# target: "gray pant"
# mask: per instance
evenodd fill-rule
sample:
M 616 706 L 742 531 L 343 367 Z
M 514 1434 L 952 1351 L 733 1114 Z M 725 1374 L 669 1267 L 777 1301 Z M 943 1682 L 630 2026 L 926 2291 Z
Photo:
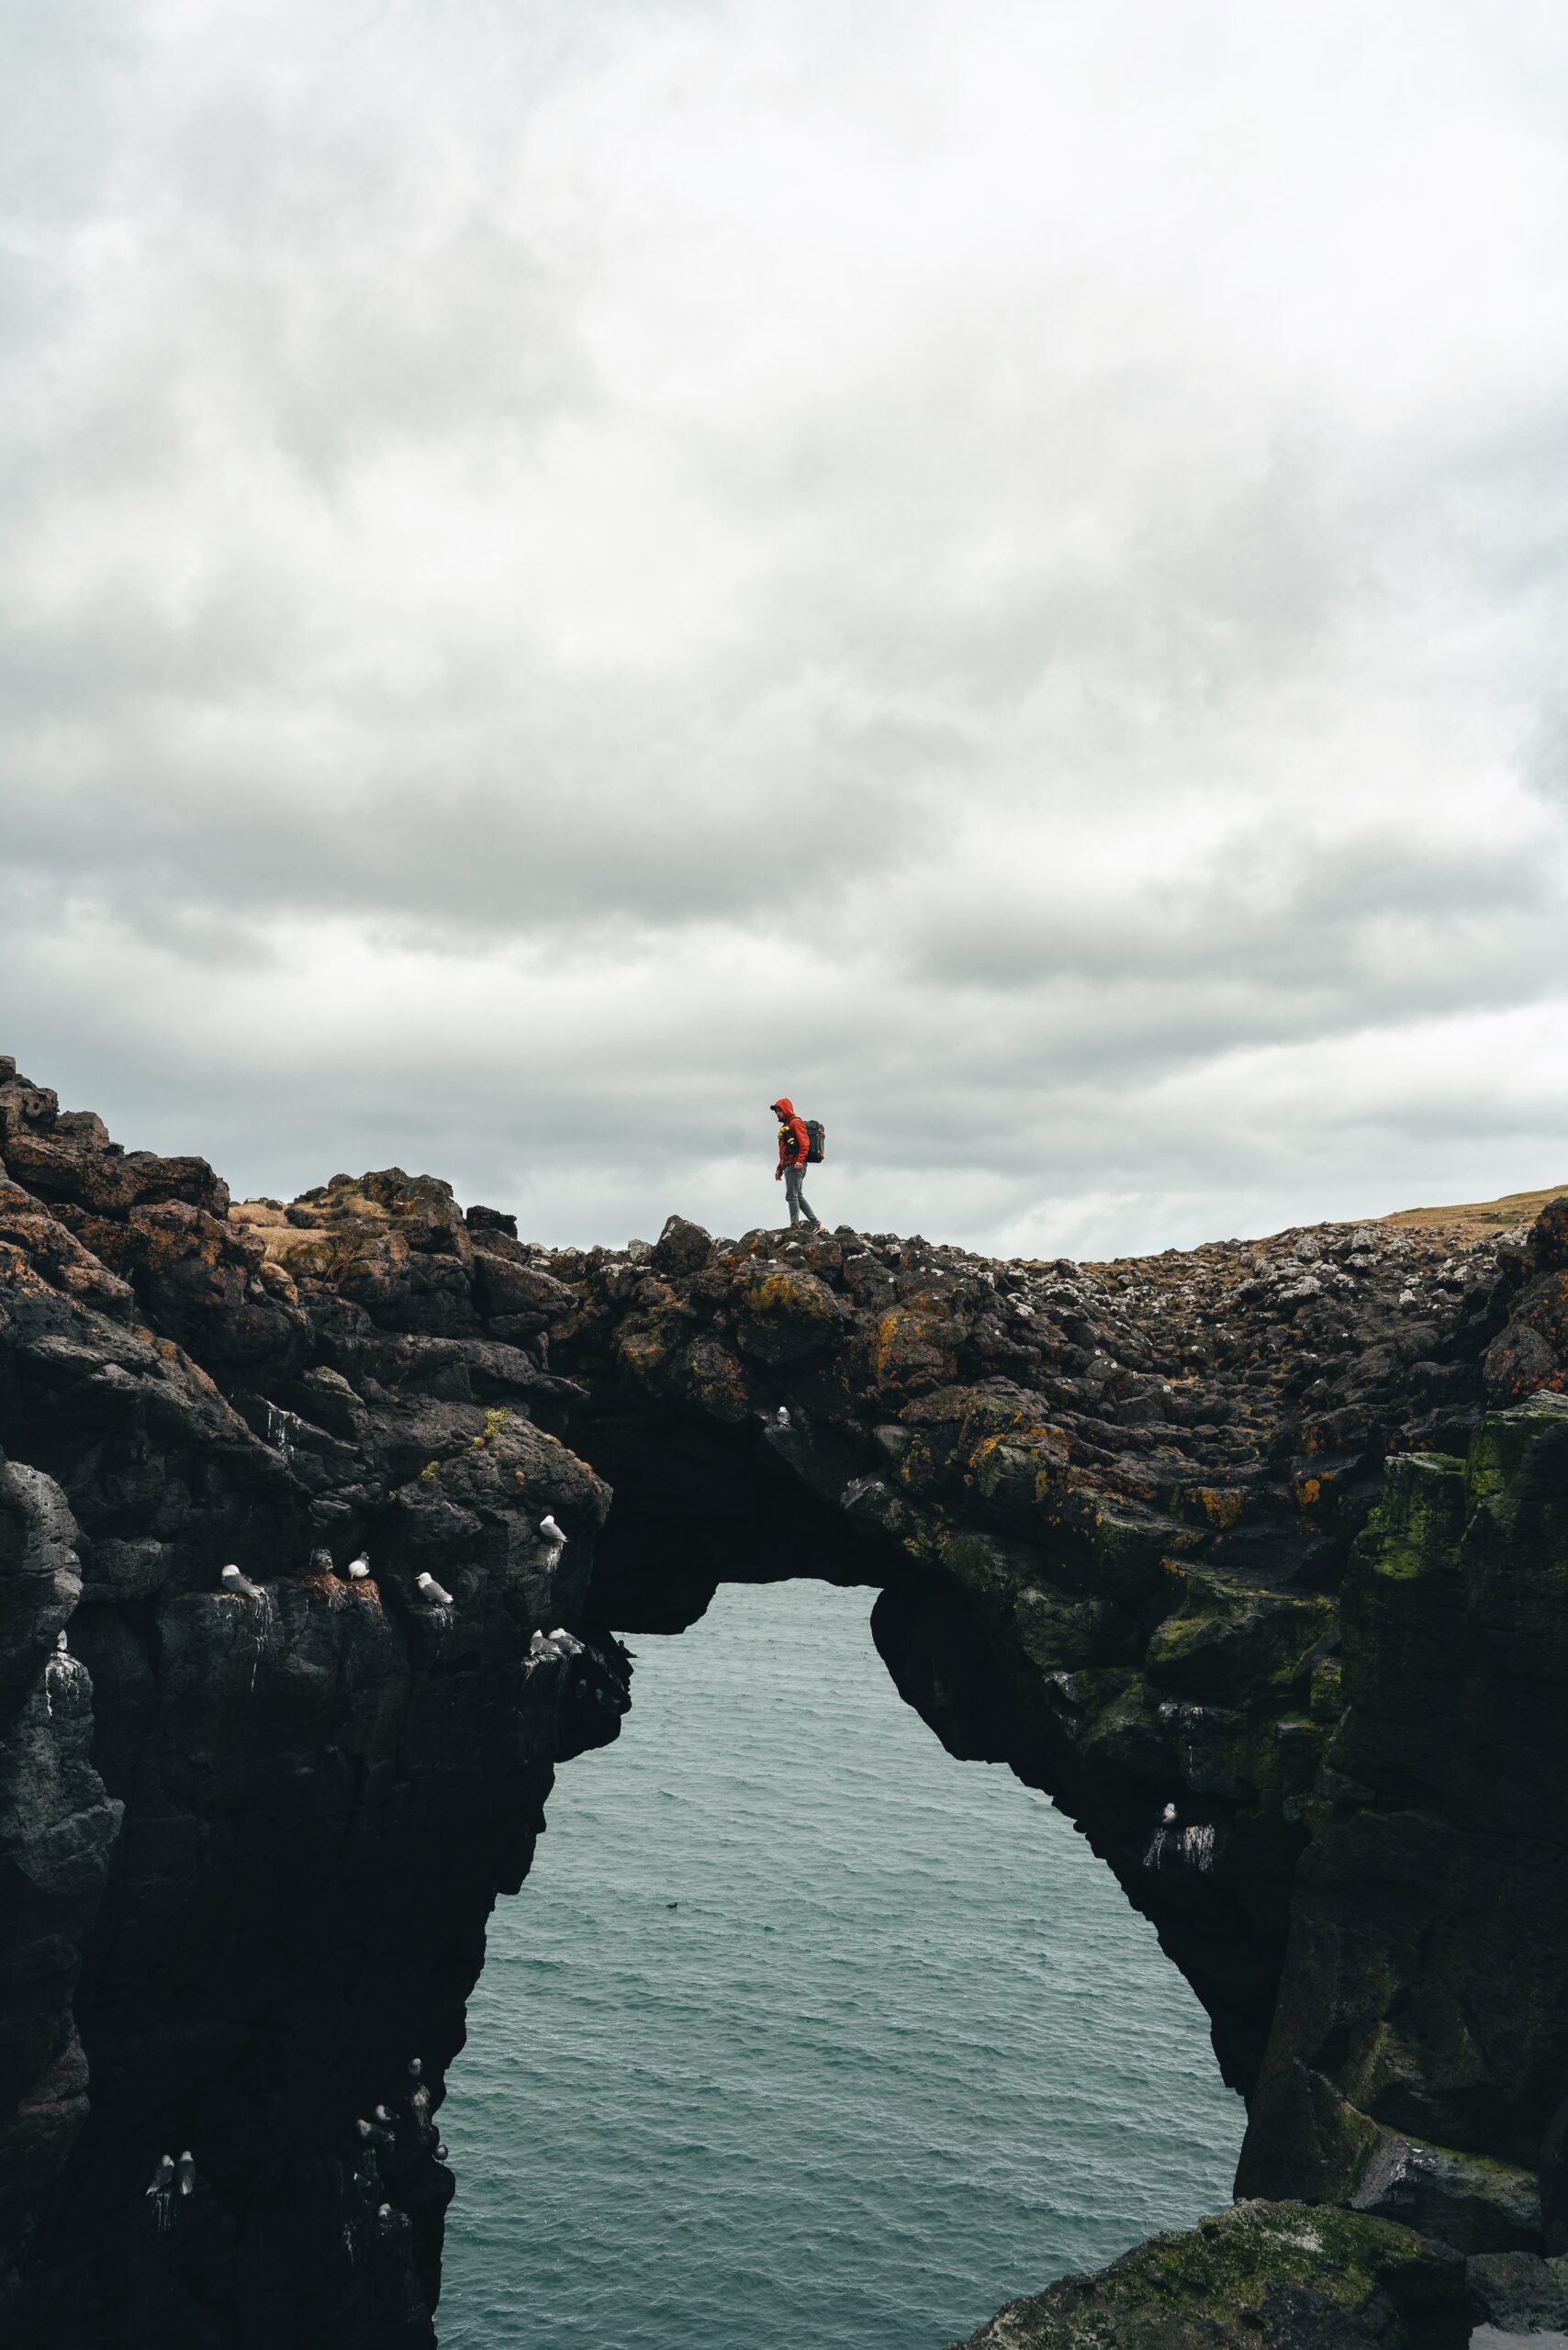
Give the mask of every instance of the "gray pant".
M 812 1226 L 820 1226 L 820 1220 L 805 1199 L 803 1192 L 804 1169 L 802 1166 L 793 1165 L 785 1168 L 784 1180 L 791 1225 L 798 1224 L 802 1218 Z

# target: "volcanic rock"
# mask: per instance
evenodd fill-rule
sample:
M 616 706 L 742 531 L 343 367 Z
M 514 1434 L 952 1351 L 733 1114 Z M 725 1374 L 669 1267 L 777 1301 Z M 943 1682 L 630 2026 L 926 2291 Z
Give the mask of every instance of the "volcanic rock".
M 673 1216 L 653 1245 L 552 1253 L 518 1240 L 511 1219 L 398 1169 L 334 1178 L 294 1202 L 235 1202 L 205 1161 L 132 1152 L 0 1063 L 0 2315 L 12 2343 L 428 2344 L 451 2181 L 433 2128 L 493 1899 L 526 1873 L 555 1763 L 616 1733 L 631 1674 L 617 1632 L 691 1623 L 725 1577 L 815 1573 L 879 1586 L 872 1629 L 897 1684 L 955 1753 L 1002 1761 L 1068 1809 L 1206 2005 L 1221 2068 L 1251 2108 L 1238 2210 L 1006 2311 L 977 2342 L 1459 2342 L 1472 2311 L 1552 2305 L 1551 2257 L 1568 2242 L 1568 1908 L 1561 1810 L 1568 1698 L 1568 1207 L 1516 1232 L 1422 1220 L 1306 1230 L 1102 1265 L 998 1260 L 892 1235 L 755 1232 L 730 1242 Z M 141 2188 L 165 2148 L 191 2146 L 199 2184 L 162 2229 Z M 419 2123 L 395 2121 L 413 2047 L 424 2057 Z M 389 2145 L 357 2126 L 381 2102 L 395 2113 Z M 451 1609 L 419 1604 L 419 1572 L 454 1595 Z M 367 1580 L 331 1568 L 364 1548 Z

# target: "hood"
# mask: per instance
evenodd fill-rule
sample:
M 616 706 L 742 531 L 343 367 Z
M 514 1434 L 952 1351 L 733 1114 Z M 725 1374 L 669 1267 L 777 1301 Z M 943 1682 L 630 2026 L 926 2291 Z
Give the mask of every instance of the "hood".
M 793 1118 L 795 1114 L 792 1102 L 788 1095 L 780 1095 L 770 1107 L 773 1111 L 788 1118 Z

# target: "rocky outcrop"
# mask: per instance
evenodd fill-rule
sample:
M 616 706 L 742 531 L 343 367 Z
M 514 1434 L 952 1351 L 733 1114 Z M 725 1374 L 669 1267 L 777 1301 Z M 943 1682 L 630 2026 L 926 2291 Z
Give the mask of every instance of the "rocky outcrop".
M 899 1687 L 956 1753 L 1005 1762 L 1070 1811 L 1206 2004 L 1221 2067 L 1251 2105 L 1238 2212 L 1003 2313 L 985 2341 L 1442 2341 L 1511 2292 L 1550 2304 L 1567 2228 L 1568 2053 L 1556 1998 L 1568 1937 L 1557 1817 L 1568 1555 L 1568 1207 L 1555 1203 L 1529 1230 L 1453 1239 L 1439 1228 L 1327 1227 L 1110 1265 L 1001 1263 L 891 1236 L 757 1233 L 723 1242 L 675 1217 L 652 1247 L 554 1254 L 519 1241 L 511 1219 L 398 1170 L 334 1180 L 294 1202 L 233 1203 L 206 1164 L 128 1152 L 0 1064 L 0 1550 L 6 1920 L 0 2058 L 18 2118 L 0 2144 L 5 2305 L 15 2339 L 374 2344 L 429 2341 L 446 2196 L 435 2117 L 493 1898 L 525 1873 L 555 1762 L 616 1732 L 629 1670 L 614 1633 L 690 1623 L 722 1579 L 812 1572 L 879 1585 L 873 1630 Z M 145 2195 L 160 2156 L 190 2145 L 195 2191 Z
M 450 2172 L 440 2158 L 438 2109 L 495 1895 L 521 1882 L 556 1761 L 615 1733 L 627 1671 L 611 1641 L 576 1639 L 609 1489 L 529 1415 L 531 1398 L 556 1387 L 513 1315 L 504 1339 L 470 1306 L 476 1251 L 445 1187 L 390 1175 L 271 1228 L 268 1210 L 230 1216 L 225 1190 L 203 1163 L 118 1153 L 95 1120 L 58 1117 L 52 1097 L 0 1066 L 0 1157 L 23 1181 L 0 1185 L 0 2322 L 10 2343 L 378 2344 L 429 2342 Z M 149 2194 L 162 2158 L 190 2149 L 195 2184 Z
M 1294 2202 L 1246 2201 L 1185 2232 L 1156 2235 L 1094 2276 L 1065 2277 L 1038 2296 L 1011 2303 L 958 2350 L 1350 2350 L 1352 2344 L 1405 2342 L 1430 2350 L 1460 2350 L 1471 2333 L 1465 2265 L 1457 2253 L 1383 2220 Z
M 550 1267 L 580 1301 L 554 1328 L 555 1358 L 588 1392 L 572 1440 L 607 1472 L 618 1494 L 594 1595 L 618 1626 L 689 1619 L 746 1549 L 751 1528 L 800 1519 L 757 1497 L 801 1488 L 816 1505 L 810 1547 L 822 1569 L 883 1583 L 872 1625 L 899 1686 L 958 1753 L 1002 1760 L 1070 1809 L 1205 2001 L 1226 2079 L 1249 2091 L 1272 2026 L 1298 1863 L 1314 1832 L 1315 1791 L 1345 1705 L 1340 1588 L 1392 1451 L 1465 1446 L 1492 1394 L 1508 1395 L 1510 1310 L 1548 1281 L 1517 1246 L 1485 1242 L 1450 1254 L 1439 1236 L 1332 1228 L 1114 1265 L 1005 1265 L 889 1237 L 756 1234 L 722 1245 L 678 1225 L 644 1257 L 557 1256 Z
M 1314 1792 L 1315 1832 L 1297 1873 L 1282 1987 L 1239 2173 L 1248 2192 L 1306 2192 L 1398 2217 L 1475 2253 L 1538 2244 L 1544 2228 L 1538 2183 L 1544 2143 L 1568 2087 L 1568 2015 L 1545 1992 L 1568 1949 L 1568 1398 L 1549 1392 L 1485 1421 L 1464 1459 L 1421 1453 L 1391 1460 L 1384 1497 L 1356 1547 L 1342 1596 L 1345 1715 Z M 1547 2175 L 1554 2251 L 1568 2244 L 1558 2216 L 1560 2156 Z
M 957 1752 L 1004 1760 L 1071 1811 L 1209 2008 L 1220 2064 L 1252 2108 L 1238 2185 L 1249 2196 L 1342 2206 L 1474 2257 L 1562 2251 L 1568 2056 L 1556 1994 L 1568 1948 L 1559 1786 L 1568 1712 L 1567 1202 L 1556 1201 L 1532 1227 L 1450 1249 L 1441 1233 L 1327 1229 L 1114 1266 L 1004 1266 L 880 1237 L 756 1235 L 699 1253 L 689 1231 L 636 1259 L 555 1259 L 584 1302 L 556 1337 L 616 1447 L 617 1516 L 605 1553 L 620 1621 L 633 1622 L 640 1582 L 668 1607 L 660 1549 L 668 1477 L 640 1442 L 667 1415 L 744 1428 L 834 1516 L 881 1541 L 877 1637 L 900 1685 Z M 1089 2288 L 1046 2298 L 1019 2341 L 1077 2340 Z M 1174 2326 L 1183 2253 L 1160 2255 Z M 702 1483 L 683 1477 L 678 1501 L 689 1534 Z

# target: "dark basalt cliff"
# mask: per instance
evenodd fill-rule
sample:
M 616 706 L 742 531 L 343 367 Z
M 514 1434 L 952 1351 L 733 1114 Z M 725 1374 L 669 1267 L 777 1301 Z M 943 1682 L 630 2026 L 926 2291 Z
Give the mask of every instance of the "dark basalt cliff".
M 447 2198 L 437 2112 L 494 1898 L 526 1873 L 555 1762 L 616 1734 L 630 1673 L 614 1631 L 689 1624 L 722 1579 L 813 1571 L 879 1587 L 872 1628 L 897 1684 L 956 1754 L 1005 1762 L 1070 1812 L 1205 2003 L 1220 2062 L 1251 2114 L 1234 2211 L 1005 2311 L 977 2340 L 991 2344 L 1460 2342 L 1473 2318 L 1561 2324 L 1568 2226 L 1568 1892 L 1562 1818 L 1568 1705 L 1568 1202 L 1524 1230 L 1458 1244 L 1439 1230 L 1334 1227 L 1104 1266 L 997 1264 L 913 1239 L 760 1232 L 723 1243 L 675 1218 L 651 1249 L 547 1253 L 428 1178 L 342 1176 L 297 1202 L 233 1203 L 207 1164 L 126 1151 L 0 1064 L 0 2321 L 18 2344 L 428 2344 Z M 195 2190 L 146 2195 L 160 2156 L 190 2147 Z

